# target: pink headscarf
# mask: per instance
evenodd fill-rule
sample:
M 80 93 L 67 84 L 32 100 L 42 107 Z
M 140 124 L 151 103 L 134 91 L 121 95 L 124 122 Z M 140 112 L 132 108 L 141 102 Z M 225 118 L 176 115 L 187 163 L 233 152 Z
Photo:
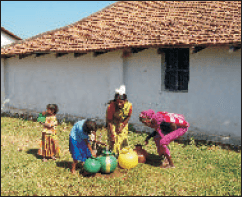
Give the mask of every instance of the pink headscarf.
M 154 110 L 150 109 L 148 110 L 142 111 L 140 115 L 140 117 L 144 118 L 149 117 L 147 118 L 153 119 L 155 113 Z

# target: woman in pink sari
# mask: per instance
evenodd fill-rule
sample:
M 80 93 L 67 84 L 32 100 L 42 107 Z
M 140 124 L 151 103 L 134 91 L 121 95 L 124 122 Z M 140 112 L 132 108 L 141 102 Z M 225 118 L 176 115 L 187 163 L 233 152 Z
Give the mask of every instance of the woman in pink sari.
M 142 111 L 139 118 L 141 122 L 147 126 L 155 129 L 154 133 L 153 131 L 149 136 L 148 135 L 145 141 L 146 145 L 148 144 L 148 140 L 152 137 L 154 137 L 154 140 L 156 144 L 159 156 L 165 155 L 165 159 L 164 161 L 160 167 L 163 168 L 174 168 L 174 165 L 171 157 L 170 152 L 167 146 L 170 142 L 185 134 L 187 132 L 189 125 L 189 123 L 185 121 L 184 117 L 182 115 L 178 114 L 171 113 L 165 112 L 158 112 L 156 113 L 152 110 L 150 109 L 146 111 Z

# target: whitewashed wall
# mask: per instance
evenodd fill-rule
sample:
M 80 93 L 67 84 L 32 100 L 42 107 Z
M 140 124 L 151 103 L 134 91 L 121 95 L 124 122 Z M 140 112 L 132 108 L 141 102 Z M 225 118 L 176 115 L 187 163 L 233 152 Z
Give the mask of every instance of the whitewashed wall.
M 5 98 L 5 93 L 4 78 L 4 60 L 5 59 L 1 58 L 1 103 Z
M 7 97 L 11 99 L 11 103 L 16 107 L 23 108 L 32 108 L 40 111 L 44 109 L 48 103 L 57 103 L 60 109 L 60 113 L 69 113 L 79 116 L 104 118 L 106 111 L 104 104 L 114 97 L 114 90 L 120 86 L 124 81 L 129 101 L 133 103 L 133 115 L 130 122 L 135 123 L 139 123 L 138 118 L 140 111 L 151 108 L 157 111 L 165 111 L 183 114 L 190 123 L 190 131 L 203 132 L 213 135 L 231 135 L 231 137 L 236 137 L 241 138 L 241 50 L 229 54 L 228 48 L 207 48 L 195 54 L 190 54 L 190 80 L 188 93 L 177 93 L 161 91 L 161 55 L 157 54 L 157 49 L 150 49 L 134 54 L 130 57 L 125 59 L 121 59 L 122 51 L 117 51 L 104 54 L 94 58 L 91 53 L 75 59 L 72 53 L 56 59 L 54 53 L 36 58 L 33 56 L 22 59 L 14 58 L 7 59 L 5 63 L 6 77 L 6 89 Z
M 191 126 L 190 130 L 199 132 L 203 132 L 214 135 L 230 135 L 234 137 L 241 137 L 241 49 L 236 52 L 230 53 L 228 48 L 207 48 L 195 54 L 190 54 L 190 74 L 189 89 L 188 93 L 176 93 L 165 91 L 161 91 L 161 55 L 157 54 L 156 49 L 150 49 L 134 54 L 130 57 L 124 60 L 125 76 L 125 80 L 129 99 L 133 104 L 133 113 L 132 122 L 138 122 L 138 114 L 143 110 L 151 108 L 157 111 L 166 111 L 184 114 Z
M 57 103 L 60 109 L 60 113 L 67 113 L 79 116 L 88 117 L 105 117 L 105 107 L 100 107 L 114 97 L 114 89 L 122 84 L 122 65 L 121 52 L 117 51 L 98 56 L 93 58 L 92 53 L 76 58 L 74 58 L 73 54 L 69 54 L 62 57 L 56 58 L 54 54 L 50 54 L 36 58 L 34 56 L 23 58 L 25 59 L 11 58 L 7 59 L 6 64 L 6 81 L 7 79 L 6 89 L 8 90 L 7 95 L 11 100 L 11 104 L 19 108 L 31 108 L 43 111 L 48 103 Z
M 1 32 L 1 47 L 5 45 L 10 44 L 16 41 L 16 39 L 11 36 L 7 34 L 2 31 Z M 1 58 L 1 100 L 2 102 L 5 98 L 4 99 L 5 95 L 4 79 L 4 60 L 5 59 Z
M 1 48 L 4 44 L 5 45 L 12 43 L 16 41 L 16 39 L 15 39 L 9 35 L 5 33 L 2 31 L 1 32 Z

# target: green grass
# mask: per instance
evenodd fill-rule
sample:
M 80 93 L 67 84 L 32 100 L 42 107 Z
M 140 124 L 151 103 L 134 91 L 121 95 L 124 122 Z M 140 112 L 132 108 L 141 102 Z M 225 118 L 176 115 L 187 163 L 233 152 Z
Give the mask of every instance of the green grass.
M 63 124 L 58 126 L 57 134 L 61 148 L 61 158 L 54 161 L 42 162 L 40 157 L 36 155 L 38 149 L 41 136 L 41 127 L 39 123 L 15 118 L 1 117 L 1 196 L 241 196 L 241 154 L 234 151 L 227 150 L 216 147 L 188 145 L 179 144 L 175 142 L 170 143 L 170 149 L 176 169 L 161 169 L 157 166 L 159 163 L 157 156 L 156 147 L 153 140 L 149 141 L 148 145 L 143 147 L 157 161 L 150 164 L 139 164 L 134 168 L 128 171 L 123 169 L 116 169 L 122 173 L 119 177 L 109 178 L 103 176 L 101 177 L 88 178 L 81 175 L 78 169 L 75 175 L 70 174 L 70 164 L 72 160 L 69 150 L 69 135 L 72 125 Z M 146 135 L 137 133 L 129 132 L 129 139 L 130 144 L 134 149 L 134 145 L 139 143 L 143 144 Z M 106 142 L 106 134 L 105 129 L 102 129 L 102 140 Z

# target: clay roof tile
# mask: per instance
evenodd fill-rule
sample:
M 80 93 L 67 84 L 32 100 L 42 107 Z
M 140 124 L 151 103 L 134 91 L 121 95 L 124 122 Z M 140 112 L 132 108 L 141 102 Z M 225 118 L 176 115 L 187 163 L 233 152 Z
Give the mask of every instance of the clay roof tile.
M 155 47 L 169 45 L 178 45 L 183 44 L 187 45 L 206 44 L 220 44 L 241 43 L 241 1 L 120 1 L 75 23 L 56 30 L 46 32 L 31 38 L 14 43 L 1 49 L 1 56 L 29 53 L 41 51 L 52 52 L 74 52 L 72 51 L 80 52 L 117 49 L 127 47 L 138 46 Z

